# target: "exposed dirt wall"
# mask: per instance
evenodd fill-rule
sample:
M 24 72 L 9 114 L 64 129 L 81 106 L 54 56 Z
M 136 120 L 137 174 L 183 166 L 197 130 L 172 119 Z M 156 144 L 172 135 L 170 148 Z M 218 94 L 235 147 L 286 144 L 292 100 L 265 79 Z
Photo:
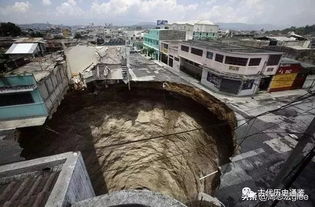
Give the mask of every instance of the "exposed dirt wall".
M 28 159 L 68 151 L 81 151 L 94 187 L 98 194 L 125 189 L 148 189 L 169 195 L 185 203 L 195 198 L 199 192 L 205 192 L 211 194 L 219 184 L 219 173 L 202 180 L 198 178 L 217 170 L 219 165 L 227 161 L 234 151 L 233 129 L 236 124 L 234 114 L 231 110 L 218 100 L 200 90 L 187 86 L 171 83 L 148 82 L 144 83 L 131 83 L 131 91 L 127 90 L 126 86 L 117 85 L 103 90 L 96 94 L 84 92 L 72 92 L 66 96 L 60 108 L 53 118 L 43 127 L 22 130 L 21 137 L 21 143 L 24 148 L 23 155 Z M 160 136 L 172 134 L 172 136 Z

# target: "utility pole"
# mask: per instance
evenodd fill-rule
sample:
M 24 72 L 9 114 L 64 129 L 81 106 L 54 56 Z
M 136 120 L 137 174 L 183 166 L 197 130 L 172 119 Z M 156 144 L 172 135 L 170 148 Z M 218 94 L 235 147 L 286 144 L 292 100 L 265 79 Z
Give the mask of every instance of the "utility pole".
M 289 188 L 290 186 L 312 158 L 313 155 L 314 157 L 315 127 L 315 116 L 312 121 L 308 127 L 305 132 L 299 139 L 297 144 L 293 150 L 292 151 L 290 155 L 283 165 L 280 171 L 275 179 L 273 184 L 272 187 L 278 189 L 282 189 Z M 306 158 L 303 153 L 305 148 L 306 148 L 307 144 L 311 144 L 311 149 L 310 156 Z M 276 206 L 277 202 L 273 202 L 272 206 Z M 292 175 L 290 174 L 295 171 L 296 172 Z

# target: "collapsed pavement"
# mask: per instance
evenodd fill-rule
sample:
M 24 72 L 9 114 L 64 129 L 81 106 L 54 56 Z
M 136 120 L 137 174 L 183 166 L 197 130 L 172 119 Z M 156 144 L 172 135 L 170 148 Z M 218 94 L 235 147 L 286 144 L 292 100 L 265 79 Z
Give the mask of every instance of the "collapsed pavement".
M 130 91 L 123 85 L 114 85 L 95 94 L 86 92 L 72 92 L 67 95 L 55 116 L 42 127 L 21 130 L 21 144 L 24 149 L 22 155 L 28 159 L 69 151 L 81 151 L 94 188 L 98 194 L 127 189 L 146 189 L 165 194 L 185 203 L 195 200 L 200 192 L 212 194 L 219 185 L 219 166 L 227 162 L 229 157 L 234 153 L 234 130 L 236 123 L 234 112 L 221 102 L 212 96 L 198 89 L 182 84 L 155 82 L 132 82 Z M 212 176 L 206 176 L 216 171 Z

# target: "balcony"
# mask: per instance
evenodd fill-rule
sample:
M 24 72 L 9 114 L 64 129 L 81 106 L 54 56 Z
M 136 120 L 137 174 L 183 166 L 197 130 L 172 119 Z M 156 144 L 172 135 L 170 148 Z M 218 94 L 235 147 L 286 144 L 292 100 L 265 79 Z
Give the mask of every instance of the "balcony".
M 19 105 L 1 106 L 0 109 L 0 120 L 5 120 L 20 119 L 34 117 L 44 116 L 48 116 L 48 115 L 45 104 L 42 102 L 36 102 L 38 103 L 26 104 Z

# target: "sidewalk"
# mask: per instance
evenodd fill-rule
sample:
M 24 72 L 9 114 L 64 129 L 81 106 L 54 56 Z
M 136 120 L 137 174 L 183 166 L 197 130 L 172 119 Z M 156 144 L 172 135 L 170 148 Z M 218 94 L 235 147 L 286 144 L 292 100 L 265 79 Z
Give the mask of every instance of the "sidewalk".
M 307 91 L 303 89 L 292 90 L 276 92 L 269 93 L 267 92 L 263 92 L 259 93 L 252 97 L 238 97 L 230 96 L 218 93 L 211 90 L 205 87 L 197 80 L 183 72 L 175 70 L 169 66 L 159 61 L 153 60 L 153 62 L 176 75 L 180 77 L 196 87 L 197 87 L 203 90 L 219 99 L 230 107 L 236 112 L 245 118 L 249 118 L 257 115 L 261 113 L 279 108 L 289 102 L 293 100 L 297 97 L 307 94 Z

